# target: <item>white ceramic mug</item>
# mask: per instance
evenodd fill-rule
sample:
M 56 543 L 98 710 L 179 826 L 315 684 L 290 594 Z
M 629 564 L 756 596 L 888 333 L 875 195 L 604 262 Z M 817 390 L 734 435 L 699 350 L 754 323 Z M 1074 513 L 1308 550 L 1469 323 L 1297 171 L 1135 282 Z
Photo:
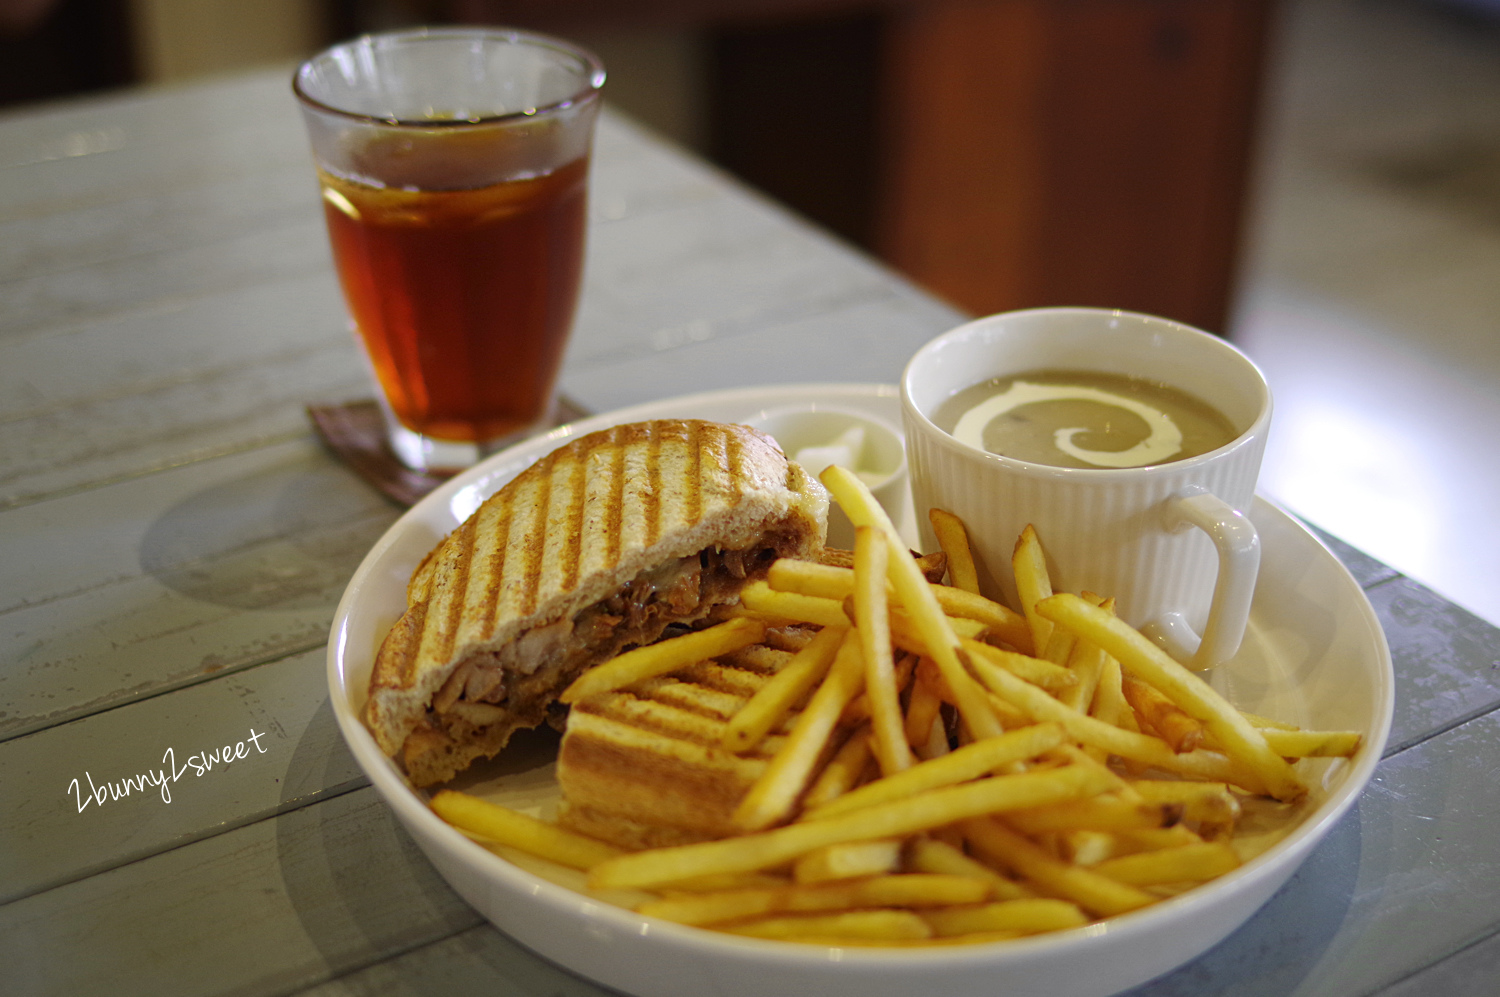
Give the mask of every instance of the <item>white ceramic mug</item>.
M 1018 536 L 1029 523 L 1038 531 L 1055 591 L 1088 591 L 1116 598 L 1116 612 L 1190 666 L 1203 669 L 1227 660 L 1238 650 L 1247 623 L 1260 556 L 1259 538 L 1248 518 L 1271 418 L 1271 396 L 1263 375 L 1249 359 L 1224 340 L 1188 326 L 1152 316 L 1104 309 L 1049 308 L 1003 313 L 968 323 L 929 342 L 910 360 L 902 379 L 903 418 L 915 510 L 927 550 L 936 547 L 926 516 L 932 506 L 948 510 L 965 521 L 984 592 L 1017 606 L 1011 558 Z M 1000 456 L 963 443 L 937 426 L 932 417 L 942 403 L 961 390 L 989 379 L 1040 370 L 1089 370 L 1149 379 L 1192 394 L 1225 415 L 1238 434 L 1230 443 L 1199 456 L 1142 467 L 1118 468 L 1055 467 Z

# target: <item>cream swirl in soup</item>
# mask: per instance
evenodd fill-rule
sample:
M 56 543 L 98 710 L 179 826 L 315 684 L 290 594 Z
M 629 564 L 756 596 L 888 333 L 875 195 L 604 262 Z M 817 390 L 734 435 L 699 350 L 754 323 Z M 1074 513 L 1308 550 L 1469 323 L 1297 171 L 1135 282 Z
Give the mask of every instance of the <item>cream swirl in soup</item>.
M 959 392 L 938 408 L 933 421 L 964 443 L 1002 456 L 1055 466 L 1087 468 L 1124 468 L 1148 466 L 1194 457 L 1228 444 L 1239 434 L 1229 420 L 1200 398 L 1163 384 L 1113 373 L 1045 370 L 992 379 Z

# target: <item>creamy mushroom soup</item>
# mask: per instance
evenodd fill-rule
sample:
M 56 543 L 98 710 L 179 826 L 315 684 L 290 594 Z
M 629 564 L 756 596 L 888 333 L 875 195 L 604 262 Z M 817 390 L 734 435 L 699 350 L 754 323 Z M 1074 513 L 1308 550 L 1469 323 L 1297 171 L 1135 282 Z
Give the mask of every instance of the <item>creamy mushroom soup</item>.
M 1116 468 L 1139 467 L 1186 459 L 1220 448 L 1239 436 L 1231 422 L 1207 403 L 1183 391 L 1148 380 L 1095 371 L 1039 370 L 987 380 L 956 393 L 938 408 L 932 421 L 962 442 L 999 455 L 1052 466 L 1080 468 Z

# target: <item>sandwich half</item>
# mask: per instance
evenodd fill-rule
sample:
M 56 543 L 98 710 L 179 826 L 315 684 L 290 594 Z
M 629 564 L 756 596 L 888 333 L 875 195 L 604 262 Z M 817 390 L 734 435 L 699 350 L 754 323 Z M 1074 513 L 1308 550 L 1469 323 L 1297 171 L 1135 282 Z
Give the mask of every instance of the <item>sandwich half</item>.
M 446 782 L 474 760 L 498 754 L 515 730 L 541 725 L 561 691 L 586 669 L 628 648 L 656 641 L 669 626 L 695 624 L 708 618 L 715 608 L 735 601 L 745 581 L 762 575 L 776 556 L 817 556 L 825 537 L 828 494 L 768 437 L 748 427 L 690 420 L 662 420 L 615 427 L 575 439 L 544 457 L 503 487 L 430 553 L 408 584 L 408 608 L 386 637 L 376 658 L 363 719 L 383 751 L 399 760 L 414 786 Z

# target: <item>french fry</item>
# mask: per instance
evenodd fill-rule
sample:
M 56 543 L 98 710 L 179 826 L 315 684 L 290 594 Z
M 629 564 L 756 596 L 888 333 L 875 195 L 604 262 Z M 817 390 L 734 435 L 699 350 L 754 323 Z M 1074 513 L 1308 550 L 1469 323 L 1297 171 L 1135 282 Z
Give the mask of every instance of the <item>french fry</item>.
M 1099 682 L 1091 708 L 1087 712 L 1104 722 L 1131 731 L 1140 730 L 1132 711 L 1123 694 L 1123 673 L 1117 661 L 1106 654 L 1101 667 Z
M 954 627 L 933 602 L 914 614 L 913 624 L 920 637 L 920 650 L 935 662 L 959 716 L 974 738 L 994 737 L 1003 732 L 1003 728 L 989 706 L 982 689 L 967 670 L 959 646 L 959 637 Z M 910 599 L 915 591 L 926 595 L 926 589 L 915 590 L 911 579 L 898 579 L 898 589 L 905 588 Z M 893 633 L 905 633 L 894 626 Z
M 1181 882 L 1209 880 L 1238 868 L 1240 861 L 1233 848 L 1221 843 L 1199 843 L 1107 859 L 1092 868 L 1095 873 L 1132 886 L 1142 887 Z
M 981 880 L 988 885 L 990 893 L 998 900 L 1020 899 L 1035 896 L 1035 892 L 1023 885 L 1002 875 L 994 869 L 966 855 L 960 848 L 946 842 L 927 837 L 919 837 L 912 842 L 908 855 L 909 865 L 918 872 L 964 876 Z
M 914 761 L 906 740 L 893 659 L 886 594 L 889 549 L 880 530 L 870 526 L 858 526 L 856 530 L 854 599 L 860 646 L 865 665 L 865 697 L 868 702 L 874 753 L 883 774 L 888 776 L 909 768 Z
M 1089 919 L 1076 904 L 1063 900 L 1042 898 L 999 901 L 979 906 L 947 908 L 923 912 L 922 917 L 937 936 L 951 936 L 994 931 L 1014 932 L 1021 935 L 1068 929 L 1086 924 Z
M 1002 604 L 966 590 L 948 586 L 932 586 L 932 590 L 943 613 L 952 618 L 971 620 L 984 624 L 989 633 L 1024 653 L 1031 652 L 1031 634 L 1025 618 Z
M 1139 732 L 1133 712 L 1124 698 L 1122 685 L 1123 675 L 1118 662 L 1107 654 L 1103 660 L 1092 706 L 1087 712 L 1099 721 L 1133 733 Z M 1101 762 L 1107 758 L 1109 752 L 1103 747 L 1095 744 L 1085 746 L 1085 751 L 1092 757 Z M 1141 769 L 1141 763 L 1127 759 L 1127 765 L 1135 769 Z
M 828 674 L 794 724 L 785 744 L 739 804 L 731 818 L 735 824 L 748 831 L 760 830 L 782 821 L 791 813 L 796 801 L 808 784 L 813 768 L 824 751 L 834 727 L 847 704 L 860 690 L 863 684 L 864 670 L 858 643 L 852 632 L 845 632 Z
M 955 947 L 1011 940 L 1023 936 L 1016 932 L 994 931 L 944 937 L 931 937 L 923 939 L 894 939 L 875 941 L 871 940 L 839 938 L 823 939 L 803 939 L 803 941 L 813 942 L 846 948 L 863 947 L 898 948 L 904 949 L 925 948 Z
M 877 909 L 844 912 L 826 915 L 795 915 L 738 922 L 722 926 L 720 930 L 752 937 L 810 942 L 825 944 L 832 940 L 853 939 L 896 940 L 929 938 L 931 932 L 924 921 L 913 912 L 902 910 Z
M 929 510 L 929 520 L 940 547 L 946 555 L 950 581 L 953 587 L 975 594 L 980 593 L 976 569 L 968 539 L 967 531 L 961 519 L 944 510 L 933 508 Z
M 825 469 L 819 477 L 855 526 L 875 526 L 885 533 L 886 542 L 892 547 L 888 568 L 895 594 L 912 619 L 912 624 L 926 646 L 925 651 L 935 660 L 956 701 L 960 716 L 977 738 L 989 738 L 1002 732 L 1001 726 L 984 698 L 984 691 L 968 672 L 959 657 L 959 640 L 926 579 L 895 538 L 895 528 L 865 484 L 846 469 L 836 465 Z
M 1124 698 L 1136 712 L 1138 719 L 1148 726 L 1179 753 L 1191 752 L 1203 743 L 1205 732 L 1203 724 L 1189 715 L 1151 685 L 1132 675 L 1122 675 L 1121 686 Z
M 929 582 L 929 586 L 943 613 L 949 617 L 977 622 L 1000 639 L 1024 652 L 1031 649 L 1031 637 L 1025 618 L 1002 604 L 963 589 Z M 782 558 L 772 563 L 765 582 L 776 591 L 837 600 L 841 600 L 854 593 L 853 569 L 787 558 Z M 895 586 L 887 584 L 887 598 L 896 604 Z
M 1090 867 L 1118 854 L 1120 845 L 1119 833 L 1093 830 L 1071 830 L 1054 833 L 1060 856 L 1077 866 Z
M 689 925 L 706 925 L 764 915 L 789 909 L 781 899 L 788 888 L 763 888 L 674 895 L 640 904 L 635 908 L 640 914 Z M 831 896 L 829 891 L 823 890 L 828 899 L 823 907 L 809 906 L 802 909 L 838 909 L 850 907 L 847 889 Z
M 990 882 L 963 875 L 909 873 L 900 875 L 878 876 L 853 884 L 860 901 L 869 904 L 909 907 L 927 907 L 985 902 L 995 893 Z
M 771 618 L 814 624 L 823 627 L 849 627 L 852 623 L 845 614 L 842 601 L 773 590 L 764 578 L 746 584 L 740 591 L 740 605 L 744 610 Z
M 1011 813 L 1006 822 L 1017 830 L 1030 835 L 1079 830 L 1116 832 L 1130 830 L 1165 828 L 1175 825 L 1183 815 L 1183 805 L 1170 801 L 1131 801 L 1102 796 Z
M 946 573 L 946 555 L 940 550 L 919 555 L 914 550 L 906 552 L 916 564 L 923 577 L 933 584 L 939 583 Z M 853 551 L 826 547 L 817 555 L 818 563 L 836 566 L 850 571 L 853 566 Z
M 997 820 L 983 818 L 966 821 L 963 825 L 965 835 L 970 844 L 982 857 L 1012 870 L 1058 897 L 1070 900 L 1092 914 L 1110 916 L 1150 905 L 1155 898 L 1137 888 L 1089 870 L 1062 862 L 1028 839 Z
M 805 561 L 793 558 L 784 558 L 773 561 L 767 571 L 766 580 L 772 589 L 833 599 L 841 599 L 853 593 L 853 551 L 838 551 L 839 557 L 834 560 Z M 936 593 L 953 588 L 933 579 L 933 564 L 946 565 L 946 557 L 940 552 L 935 556 L 912 557 L 920 572 Z M 888 585 L 888 594 L 894 600 L 894 589 Z
M 1063 727 L 1056 724 L 1039 724 L 968 744 L 938 758 L 922 762 L 898 774 L 888 776 L 853 790 L 824 806 L 805 812 L 803 820 L 817 820 L 879 804 L 894 803 L 917 793 L 974 780 L 1018 761 L 1033 758 L 1061 743 L 1064 737 Z
M 929 760 L 943 756 L 951 752 L 956 745 L 951 744 L 946 723 L 940 714 L 932 723 L 927 741 L 914 751 L 921 760 Z
M 982 903 L 992 894 L 988 883 L 964 876 L 918 873 L 877 876 L 861 880 L 802 886 L 796 885 L 673 896 L 643 903 L 636 908 L 639 913 L 685 924 L 704 925 L 784 913 L 842 910 L 866 907 L 920 907 Z
M 1265 727 L 1261 732 L 1268 746 L 1278 756 L 1294 758 L 1329 757 L 1352 757 L 1357 751 L 1362 739 L 1357 731 L 1311 731 L 1299 730 L 1291 731 Z
M 846 469 L 834 465 L 826 469 L 819 477 L 834 495 L 854 525 L 876 527 L 884 533 L 892 555 L 888 564 L 889 575 L 897 596 L 926 646 L 925 651 L 938 665 L 955 699 L 960 716 L 976 738 L 995 736 L 1003 730 L 990 709 L 980 686 L 968 673 L 960 657 L 958 639 L 916 563 L 909 557 L 888 517 L 863 482 Z
M 929 647 L 928 636 L 921 632 L 917 622 L 900 606 L 890 609 L 890 626 L 893 643 L 898 648 L 909 653 L 932 658 Z M 988 629 L 980 622 L 964 618 L 945 617 L 948 632 L 953 634 L 960 642 L 965 639 L 977 639 Z
M 816 807 L 836 799 L 869 777 L 879 773 L 873 762 L 873 755 L 870 742 L 870 732 L 867 725 L 857 730 L 845 742 L 824 767 L 803 797 L 802 804 L 805 808 Z
M 870 719 L 870 703 L 867 689 L 855 698 L 846 708 L 840 722 L 846 726 L 855 726 Z M 893 667 L 893 679 L 898 695 L 904 692 L 910 683 L 917 659 L 912 655 L 903 651 Z M 904 718 L 900 715 L 898 701 L 898 719 L 904 726 Z
M 978 652 L 972 658 L 979 678 L 996 693 L 1036 721 L 1053 721 L 1062 725 L 1075 740 L 1119 756 L 1189 777 L 1221 782 L 1234 782 L 1254 791 L 1261 791 L 1261 785 L 1252 772 L 1232 764 L 1229 759 L 1215 753 L 1200 751 L 1178 754 L 1159 738 L 1127 731 L 1070 709 L 1038 687 L 1024 681 L 990 660 L 984 652 Z
M 903 843 L 897 839 L 882 840 L 838 843 L 814 850 L 800 857 L 793 865 L 793 880 L 800 884 L 813 884 L 893 873 L 899 868 Z
M 1034 528 L 1029 523 L 1018 539 L 1013 552 L 1012 565 L 1021 610 L 1030 630 L 1034 652 L 1039 656 L 1045 655 L 1054 627 L 1052 622 L 1037 614 L 1035 607 L 1038 602 L 1052 594 L 1051 580 L 1046 566 L 1044 553 Z
M 585 672 L 560 695 L 564 704 L 571 704 L 597 694 L 619 690 L 643 680 L 666 674 L 686 665 L 723 655 L 761 641 L 765 633 L 765 624 L 753 620 L 733 619 L 712 627 L 630 650 Z
M 962 646 L 972 653 L 978 653 L 1030 683 L 1054 692 L 1065 690 L 1077 685 L 1078 677 L 1067 668 L 1046 660 L 1019 653 L 981 645 L 980 641 L 962 640 Z
M 443 820 L 456 827 L 482 837 L 570 867 L 585 870 L 622 853 L 621 848 L 560 828 L 553 824 L 457 791 L 440 789 L 429 801 L 429 805 Z
M 1274 719 L 1261 716 L 1242 710 L 1241 714 L 1251 726 L 1260 729 L 1274 729 L 1292 731 L 1300 729 L 1297 725 Z
M 1077 640 L 1074 634 L 1062 628 L 1054 627 L 1045 652 L 1038 656 L 1043 659 L 1064 666 L 1070 659 Z
M 920 658 L 910 693 L 905 722 L 905 732 L 908 743 L 914 748 L 921 748 L 928 743 L 934 724 L 939 718 L 942 701 L 935 664 L 926 658 Z
M 1059 693 L 1059 699 L 1066 705 L 1081 712 L 1089 712 L 1102 674 L 1107 656 L 1102 649 L 1087 641 L 1077 641 L 1067 666 L 1076 681 Z M 1083 598 L 1113 613 L 1114 599 L 1102 599 L 1089 593 L 1083 593 Z
M 1216 824 L 1232 823 L 1240 816 L 1241 806 L 1226 784 L 1222 783 L 1175 780 L 1132 780 L 1129 785 L 1143 799 L 1155 802 L 1173 803 L 1181 806 L 1183 819 L 1196 822 L 1205 821 Z
M 868 807 L 820 820 L 809 820 L 745 836 L 619 855 L 591 868 L 589 876 L 590 885 L 597 889 L 634 887 L 653 888 L 709 874 L 763 870 L 788 862 L 816 848 L 843 842 L 907 836 L 975 817 L 1096 794 L 1109 784 L 1095 772 L 1077 765 L 1063 768 L 994 777 L 921 793 L 896 802 Z
M 1029 725 L 1036 722 L 1031 716 L 1011 703 L 992 692 L 988 692 L 988 699 L 992 710 L 1005 728 L 1010 729 Z
M 1225 752 L 1253 771 L 1263 783 L 1266 793 L 1285 803 L 1305 795 L 1306 789 L 1286 761 L 1268 746 L 1265 736 L 1248 722 L 1203 680 L 1170 657 L 1154 643 L 1121 620 L 1072 594 L 1053 595 L 1037 604 L 1037 613 L 1098 645 L 1119 661 L 1123 670 L 1145 680 L 1208 728 Z
M 672 895 L 678 895 L 685 893 L 707 893 L 751 889 L 780 889 L 791 885 L 789 878 L 776 872 L 758 872 L 723 874 L 707 876 L 674 882 L 671 887 Z
M 725 749 L 737 753 L 744 753 L 754 748 L 767 733 L 783 721 L 796 703 L 824 678 L 847 631 L 846 627 L 829 627 L 822 630 L 756 693 L 728 722 L 723 741 Z
M 1120 855 L 1143 851 L 1152 851 L 1200 842 L 1205 840 L 1184 825 L 1180 824 L 1170 828 L 1121 831 L 1113 834 Z
M 772 562 L 766 576 L 766 582 L 773 590 L 841 601 L 854 592 L 854 573 L 852 567 L 843 567 L 792 558 L 780 558 Z

